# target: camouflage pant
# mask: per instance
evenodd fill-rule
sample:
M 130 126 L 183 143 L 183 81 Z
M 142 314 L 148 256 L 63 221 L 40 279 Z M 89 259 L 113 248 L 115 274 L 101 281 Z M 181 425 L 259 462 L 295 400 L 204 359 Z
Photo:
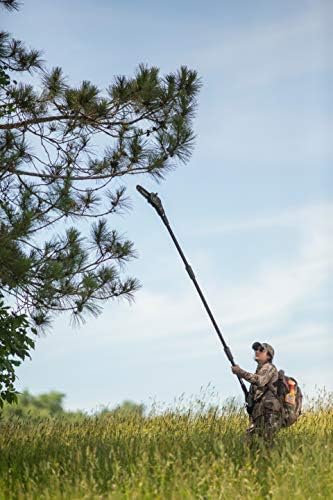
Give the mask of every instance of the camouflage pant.
M 252 441 L 256 437 L 264 438 L 263 439 L 268 442 L 272 442 L 273 438 L 275 434 L 282 426 L 282 418 L 281 413 L 275 412 L 265 412 L 264 414 L 260 415 L 253 419 L 252 423 L 246 432 L 246 441 Z

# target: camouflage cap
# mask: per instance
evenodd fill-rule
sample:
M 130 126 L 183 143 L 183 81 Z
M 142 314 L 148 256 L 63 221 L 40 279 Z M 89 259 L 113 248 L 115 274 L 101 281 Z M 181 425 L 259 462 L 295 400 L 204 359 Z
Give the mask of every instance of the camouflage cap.
M 272 360 L 274 356 L 274 350 L 272 346 L 270 344 L 266 343 L 255 342 L 252 346 L 252 349 L 256 350 L 261 347 L 267 351 L 271 356 Z

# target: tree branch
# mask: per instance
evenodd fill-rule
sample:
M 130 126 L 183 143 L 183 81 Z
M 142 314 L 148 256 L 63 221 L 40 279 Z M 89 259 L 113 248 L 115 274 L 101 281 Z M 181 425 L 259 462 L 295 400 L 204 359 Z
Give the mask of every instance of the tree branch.
M 50 122 L 55 121 L 73 119 L 73 117 L 69 115 L 57 115 L 59 116 L 54 116 L 44 117 L 29 119 L 19 122 L 3 124 L 0 124 L 0 129 L 5 130 L 10 130 L 15 129 L 26 128 L 27 126 L 37 124 Z

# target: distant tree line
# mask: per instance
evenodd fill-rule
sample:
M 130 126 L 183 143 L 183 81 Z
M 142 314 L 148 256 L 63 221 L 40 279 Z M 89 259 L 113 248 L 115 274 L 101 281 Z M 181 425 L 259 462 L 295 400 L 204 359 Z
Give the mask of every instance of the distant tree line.
M 21 418 L 61 417 L 76 418 L 83 417 L 87 415 L 84 411 L 65 411 L 64 406 L 65 393 L 54 391 L 37 395 L 32 395 L 27 389 L 18 395 L 16 403 L 12 404 L 5 403 L 0 415 L 0 419 Z M 144 416 L 145 408 L 143 404 L 139 404 L 129 400 L 125 400 L 120 404 L 113 408 L 104 407 L 94 413 L 94 415 L 106 416 L 110 415 L 114 415 L 118 417 L 125 417 L 136 416 L 140 417 Z

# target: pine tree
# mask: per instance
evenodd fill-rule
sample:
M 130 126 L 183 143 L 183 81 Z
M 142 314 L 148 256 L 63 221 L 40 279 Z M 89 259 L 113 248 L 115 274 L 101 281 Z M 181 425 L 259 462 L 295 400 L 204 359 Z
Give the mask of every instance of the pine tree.
M 158 68 L 140 65 L 133 77 L 116 76 L 105 92 L 89 81 L 84 81 L 77 87 L 71 86 L 60 67 L 47 70 L 38 51 L 28 50 L 22 42 L 12 38 L 8 32 L 0 32 L 0 291 L 5 296 L 13 296 L 19 313 L 25 312 L 37 326 L 46 326 L 58 312 L 71 311 L 75 318 L 83 319 L 85 313 L 99 314 L 103 301 L 117 297 L 131 298 L 140 285 L 136 278 L 123 276 L 123 265 L 136 256 L 134 245 L 109 226 L 112 216 L 130 208 L 130 203 L 125 186 L 118 182 L 123 177 L 144 174 L 152 177 L 158 181 L 179 164 L 188 160 L 192 151 L 194 136 L 192 124 L 200 82 L 196 72 L 183 67 L 173 73 L 161 76 Z M 3 7 L 13 10 L 19 8 L 16 0 L 0 0 Z M 90 220 L 90 231 L 79 231 L 80 223 L 84 220 Z M 23 83 L 32 72 L 38 80 L 37 84 Z M 106 146 L 102 151 L 100 145 L 104 142 Z

